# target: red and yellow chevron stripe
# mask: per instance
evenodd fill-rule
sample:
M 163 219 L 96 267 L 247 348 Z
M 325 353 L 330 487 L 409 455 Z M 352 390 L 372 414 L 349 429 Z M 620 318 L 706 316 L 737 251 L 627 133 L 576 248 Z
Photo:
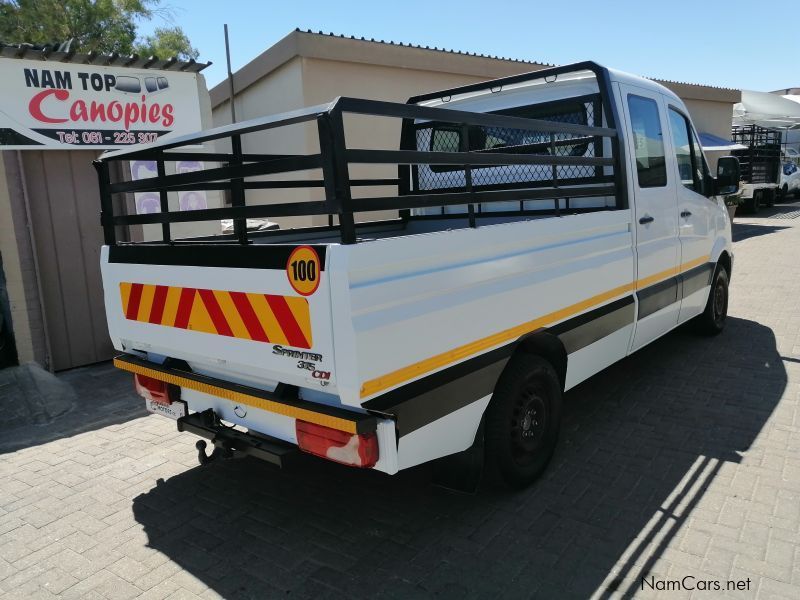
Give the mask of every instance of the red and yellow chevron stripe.
M 123 310 L 126 318 L 130 320 L 249 340 L 311 349 L 312 338 L 309 307 L 307 299 L 302 297 L 263 294 L 123 282 L 119 284 Z

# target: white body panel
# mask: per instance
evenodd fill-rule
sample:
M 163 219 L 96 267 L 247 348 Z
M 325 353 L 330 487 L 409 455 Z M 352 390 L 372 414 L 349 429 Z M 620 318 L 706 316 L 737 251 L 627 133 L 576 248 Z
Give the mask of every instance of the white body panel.
M 396 370 L 556 311 L 633 281 L 633 257 L 629 211 L 608 211 L 550 219 L 542 219 L 390 239 L 338 248 L 349 254 L 349 315 L 338 303 L 342 296 L 333 297 L 334 335 L 338 343 L 341 335 L 348 335 L 355 342 L 351 352 L 336 353 L 339 387 L 344 403 L 361 403 L 357 393 L 360 384 Z M 618 351 L 618 359 L 626 354 L 627 344 Z
M 400 458 L 399 468 L 403 469 L 465 450 L 472 445 L 482 416 L 492 396 L 487 396 L 481 399 L 455 411 L 401 438 L 397 453 Z
M 755 191 L 758 190 L 778 190 L 778 183 L 760 183 L 756 184 L 748 183 L 742 183 L 740 187 L 740 194 L 742 199 L 748 199 L 752 198 Z
M 283 270 L 109 263 L 108 247 L 104 247 L 101 256 L 101 266 L 109 333 L 116 349 L 122 351 L 139 350 L 161 356 L 178 357 L 188 362 L 195 371 L 208 375 L 221 377 L 234 382 L 272 390 L 278 382 L 314 389 L 323 389 L 319 381 L 312 378 L 309 371 L 296 368 L 297 360 L 273 353 L 273 344 L 228 337 L 158 325 L 126 319 L 122 307 L 119 283 L 132 282 L 177 287 L 233 290 L 238 292 L 281 295 L 295 295 Z M 330 303 L 327 279 L 323 274 L 318 291 L 308 298 L 313 336 L 313 350 L 323 356 L 317 367 L 332 372 L 330 381 L 323 391 L 335 394 L 336 384 L 330 323 Z

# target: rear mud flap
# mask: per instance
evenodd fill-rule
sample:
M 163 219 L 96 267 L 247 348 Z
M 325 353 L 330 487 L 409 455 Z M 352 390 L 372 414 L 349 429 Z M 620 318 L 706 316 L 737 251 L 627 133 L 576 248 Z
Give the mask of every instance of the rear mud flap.
M 482 419 L 474 441 L 467 450 L 436 460 L 433 465 L 433 484 L 449 490 L 466 494 L 476 494 L 483 476 L 484 464 L 484 425 Z

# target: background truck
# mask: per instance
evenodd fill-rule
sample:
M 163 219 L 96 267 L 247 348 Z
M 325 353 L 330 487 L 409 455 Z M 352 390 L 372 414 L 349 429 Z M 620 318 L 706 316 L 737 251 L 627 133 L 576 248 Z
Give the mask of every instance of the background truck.
M 692 318 L 708 332 L 720 332 L 725 322 L 732 261 L 730 220 L 720 195 L 737 191 L 739 165 L 734 158 L 720 158 L 717 177 L 711 176 L 686 108 L 676 95 L 656 83 L 586 62 L 414 97 L 406 105 L 341 97 L 327 104 L 104 155 L 96 164 L 100 180 L 105 241 L 101 256 L 109 333 L 120 354 L 115 365 L 135 374 L 135 384 L 150 411 L 177 419 L 177 427 L 212 440 L 216 451 L 209 457 L 200 441 L 200 462 L 239 451 L 284 465 L 298 449 L 336 462 L 391 473 L 452 454 L 451 465 L 483 465 L 513 486 L 527 485 L 542 472 L 555 449 L 563 392 Z M 317 140 L 319 149 L 305 156 L 242 153 L 242 136 L 279 140 L 289 133 Z M 353 147 L 347 144 L 347 126 L 362 118 L 376 127 L 397 126 L 400 149 Z M 224 208 L 169 212 L 169 194 L 198 189 L 226 191 L 231 204 Z M 245 219 L 328 214 L 328 225 L 287 230 L 247 231 Z M 175 240 L 170 227 L 176 222 L 234 219 L 233 234 Z M 130 160 L 157 160 L 159 177 L 138 181 L 110 180 Z M 162 213 L 124 214 L 134 192 L 158 192 Z M 192 160 L 207 161 L 203 171 L 167 175 L 165 164 L 185 158 L 184 146 L 193 146 Z M 162 240 L 138 243 L 137 227 L 160 224 Z M 275 202 L 248 204 L 247 190 L 274 192 Z M 395 218 L 357 223 L 356 215 L 395 210 Z M 383 168 L 378 176 L 363 165 Z M 397 174 L 386 178 L 386 164 Z
M 797 198 L 800 193 L 800 154 L 793 148 L 785 146 L 781 156 L 780 196 L 782 199 Z
M 732 141 L 748 147 L 745 149 L 735 150 L 731 153 L 738 158 L 740 165 L 741 179 L 741 199 L 746 210 L 756 214 L 762 206 L 773 206 L 781 191 L 781 142 L 782 135 L 779 130 L 766 128 L 756 125 L 732 126 Z

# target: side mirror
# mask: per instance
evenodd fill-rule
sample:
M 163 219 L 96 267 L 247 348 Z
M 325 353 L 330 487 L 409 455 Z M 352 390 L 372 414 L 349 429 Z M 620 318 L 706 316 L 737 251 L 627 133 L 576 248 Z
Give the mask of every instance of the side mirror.
M 715 195 L 721 195 L 723 196 L 735 194 L 739 191 L 740 171 L 740 167 L 738 159 L 733 156 L 726 156 L 718 159 L 715 191 Z

